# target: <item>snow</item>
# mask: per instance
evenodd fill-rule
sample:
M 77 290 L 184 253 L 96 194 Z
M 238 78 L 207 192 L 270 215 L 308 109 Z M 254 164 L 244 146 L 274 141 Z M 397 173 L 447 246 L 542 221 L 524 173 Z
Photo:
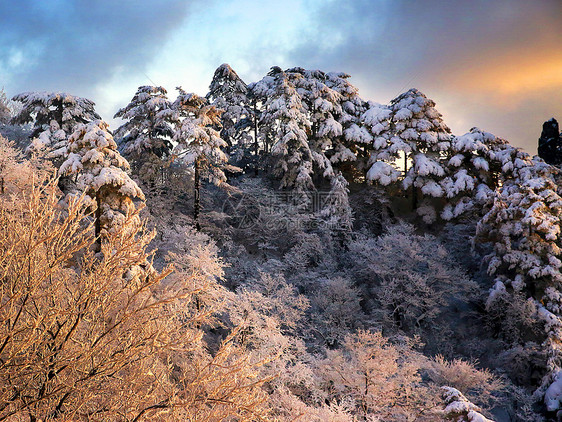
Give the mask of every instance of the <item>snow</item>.
M 344 131 L 345 137 L 348 141 L 353 142 L 368 144 L 372 143 L 373 138 L 369 133 L 366 128 L 358 126 L 357 124 L 353 124 Z
M 447 418 L 457 422 L 495 422 L 487 418 L 483 414 L 479 413 L 480 409 L 472 403 L 458 390 L 454 388 L 446 386 L 441 387 L 443 394 L 443 398 L 446 404 L 443 414 Z
M 421 176 L 435 175 L 438 176 L 444 176 L 445 172 L 439 163 L 433 159 L 421 153 L 414 156 L 414 164 L 416 173 Z
M 435 197 L 437 198 L 443 196 L 443 190 L 441 186 L 433 180 L 430 180 L 426 182 L 421 186 L 421 190 L 424 195 Z
M 412 111 L 410 109 L 406 108 L 402 108 L 395 113 L 394 117 L 398 120 L 405 120 L 410 119 L 413 115 Z
M 498 300 L 498 298 L 503 297 L 505 296 L 507 292 L 506 289 L 505 284 L 500 280 L 496 280 L 494 285 L 490 291 L 489 295 L 486 302 L 486 309 L 489 309 L 494 302 Z
M 554 380 L 551 385 L 547 389 L 545 394 L 544 401 L 548 411 L 552 412 L 561 409 L 562 391 L 562 371 L 559 371 L 556 375 Z
M 402 173 L 389 164 L 381 161 L 377 161 L 371 166 L 366 175 L 366 179 L 370 181 L 376 181 L 385 186 L 397 181 Z

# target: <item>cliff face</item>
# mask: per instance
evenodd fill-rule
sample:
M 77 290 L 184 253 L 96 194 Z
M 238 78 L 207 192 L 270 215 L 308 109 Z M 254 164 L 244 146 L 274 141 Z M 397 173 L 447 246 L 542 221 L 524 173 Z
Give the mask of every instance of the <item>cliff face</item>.
M 538 141 L 538 155 L 545 160 L 548 164 L 558 165 L 562 164 L 562 135 L 559 130 L 559 126 L 557 120 L 552 118 L 543 124 L 543 127 L 541 135 Z

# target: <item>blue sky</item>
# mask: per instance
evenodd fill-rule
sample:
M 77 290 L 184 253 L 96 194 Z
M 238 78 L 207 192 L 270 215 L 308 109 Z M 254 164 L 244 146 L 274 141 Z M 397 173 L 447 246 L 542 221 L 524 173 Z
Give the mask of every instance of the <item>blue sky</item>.
M 543 121 L 553 116 L 562 119 L 562 2 L 558 0 L 450 0 L 446 2 L 434 0 L 289 0 L 281 1 L 231 0 L 167 0 L 119 1 L 22 0 L 0 2 L 0 83 L 9 95 L 32 90 L 58 90 L 93 99 L 100 114 L 116 128 L 112 115 L 131 99 L 138 86 L 153 83 L 166 87 L 172 97 L 176 86 L 204 95 L 216 67 L 227 62 L 248 82 L 259 80 L 274 64 L 284 68 L 296 66 L 349 73 L 363 98 L 385 103 L 408 88 L 416 87 L 435 100 L 448 125 L 459 135 L 476 125 L 505 138 L 514 144 L 534 153 Z

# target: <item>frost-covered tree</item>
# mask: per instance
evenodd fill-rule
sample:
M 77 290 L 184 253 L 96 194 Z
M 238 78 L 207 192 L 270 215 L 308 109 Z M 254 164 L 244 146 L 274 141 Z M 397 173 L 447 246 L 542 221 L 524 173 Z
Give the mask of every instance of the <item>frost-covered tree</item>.
M 364 315 L 360 305 L 361 301 L 360 290 L 348 279 L 337 276 L 329 279 L 317 279 L 315 291 L 311 298 L 311 305 L 313 309 L 312 316 L 315 332 L 319 333 L 324 343 L 329 347 L 334 347 L 342 343 L 345 337 L 351 330 L 360 326 L 364 319 Z
M 102 421 L 212 421 L 227 420 L 264 421 L 267 417 L 266 394 L 261 389 L 264 380 L 258 379 L 259 364 L 250 361 L 245 351 L 234 343 L 232 335 L 208 345 L 201 327 L 212 323 L 212 315 L 219 311 L 216 306 L 194 307 L 198 297 L 212 296 L 222 272 L 220 260 L 212 252 L 196 249 L 180 259 L 180 274 L 164 279 L 171 269 L 139 279 L 123 280 L 130 267 L 144 265 L 153 235 L 140 230 L 138 225 L 118 227 L 102 245 L 102 256 L 96 257 L 92 249 L 95 239 L 91 225 L 83 225 L 89 219 L 86 210 L 77 201 L 64 211 L 59 207 L 56 180 L 51 179 L 10 195 L 0 195 L 0 277 L 2 281 L 0 326 L 0 421 L 38 421 L 57 420 L 84 422 L 94 419 Z
M 16 145 L 22 149 L 28 146 L 30 128 L 29 125 L 12 124 L 11 120 L 13 116 L 17 115 L 21 109 L 21 105 L 10 100 L 5 93 L 4 89 L 0 89 L 0 134 L 10 141 L 14 141 Z
M 41 183 L 53 174 L 54 170 L 50 162 L 45 160 L 40 156 L 34 156 L 25 158 L 20 148 L 16 146 L 15 142 L 9 140 L 0 135 L 0 194 L 8 196 L 29 189 L 34 184 Z
M 216 69 L 206 97 L 210 104 L 218 109 L 222 109 L 220 135 L 230 148 L 237 144 L 237 149 L 243 150 L 251 147 L 251 143 L 252 137 L 248 132 L 250 120 L 252 116 L 251 105 L 248 95 L 248 87 L 233 69 L 227 64 L 223 64 Z
M 300 74 L 283 72 L 278 68 L 273 68 L 271 73 L 274 77 L 271 94 L 267 99 L 261 121 L 272 126 L 275 139 L 271 152 L 275 160 L 274 174 L 281 177 L 281 187 L 293 188 L 298 192 L 304 192 L 315 187 L 312 180 L 313 166 L 313 155 L 308 142 L 308 135 L 311 125 L 301 99 L 296 89 L 297 79 L 302 78 Z
M 30 136 L 33 140 L 29 148 L 33 150 L 40 149 L 46 149 L 49 156 L 55 160 L 64 159 L 69 137 L 76 129 L 78 125 L 100 119 L 99 115 L 95 111 L 95 103 L 90 100 L 60 92 L 25 92 L 15 96 L 12 100 L 22 104 L 22 108 L 11 121 L 16 124 L 22 124 L 33 123 L 33 129 Z
M 260 80 L 249 84 L 248 87 L 248 96 L 252 105 L 252 130 L 254 134 L 255 148 L 256 152 L 260 149 L 265 153 L 269 153 L 274 139 L 274 120 L 272 115 L 268 114 L 264 115 L 264 112 L 267 108 L 267 99 L 272 95 L 274 82 L 273 72 L 270 72 Z
M 424 196 L 438 198 L 442 197 L 446 194 L 440 183 L 446 174 L 443 164 L 443 160 L 449 151 L 451 136 L 450 130 L 443 121 L 440 114 L 435 108 L 435 102 L 429 99 L 422 93 L 416 89 L 411 89 L 391 101 L 389 123 L 385 122 L 386 111 L 372 112 L 378 116 L 370 123 L 377 123 L 373 126 L 376 136 L 373 143 L 375 153 L 371 160 L 371 167 L 367 173 L 369 180 L 383 183 L 395 179 L 395 172 L 386 161 L 401 154 L 405 156 L 406 162 L 410 164 L 403 181 L 404 189 L 412 188 L 412 195 L 414 207 L 427 223 L 434 220 L 436 216 L 435 210 L 427 200 L 418 209 L 417 200 L 418 188 Z M 383 161 L 379 165 L 378 154 Z
M 3 88 L 1 89 L 0 90 L 0 124 L 7 124 L 10 120 L 12 115 L 12 111 L 10 108 L 10 102 Z
M 314 361 L 316 382 L 324 395 L 320 396 L 326 401 L 352 399 L 355 406 L 356 414 L 359 420 L 383 420 L 392 421 L 416 419 L 421 420 L 435 420 L 435 415 L 430 415 L 437 399 L 432 394 L 428 394 L 431 390 L 422 383 L 420 372 L 421 368 L 421 360 L 418 354 L 412 350 L 409 344 L 393 344 L 379 332 L 361 330 L 346 336 L 343 347 L 335 350 L 326 350 L 326 357 Z
M 467 277 L 450 256 L 447 250 L 432 236 L 427 234 L 423 236 L 415 234 L 413 226 L 405 224 L 388 227 L 388 232 L 377 238 L 358 238 L 350 244 L 349 256 L 355 278 L 368 290 L 368 306 L 376 316 L 386 323 L 404 330 L 415 331 L 419 328 L 433 328 L 438 325 L 438 317 L 453 300 L 466 299 L 468 293 L 477 289 L 475 284 Z
M 352 179 L 362 179 L 370 152 L 373 137 L 361 122 L 361 115 L 366 111 L 366 103 L 359 95 L 357 88 L 349 82 L 350 75 L 339 72 L 328 72 L 326 76 L 326 86 L 339 95 L 339 106 L 334 114 L 335 121 L 342 127 L 342 135 L 333 140 L 333 146 L 330 156 L 331 162 Z M 329 121 L 329 127 L 334 125 Z
M 555 179 L 559 170 L 536 157 L 532 159 L 520 150 L 519 157 L 512 161 L 511 170 L 513 177 L 504 181 L 492 207 L 477 225 L 477 242 L 491 242 L 493 250 L 487 257 L 489 274 L 496 277 L 495 284 L 490 294 L 487 304 L 488 308 L 493 307 L 499 300 L 522 295 L 530 300 L 536 310 L 536 317 L 544 326 L 546 340 L 543 345 L 548 354 L 546 366 L 546 375 L 543 380 L 542 391 L 553 381 L 553 377 L 562 367 L 562 299 L 561 250 L 562 200 L 559 187 Z
M 69 138 L 68 154 L 60 169 L 61 175 L 75 175 L 76 185 L 76 191 L 68 194 L 73 197 L 84 191 L 90 209 L 95 210 L 95 235 L 98 242 L 101 240 L 100 235 L 116 230 L 125 220 L 126 216 L 134 208 L 132 200 L 136 198 L 144 201 L 144 196 L 142 191 L 126 172 L 130 168 L 127 160 L 123 158 L 117 150 L 117 146 L 104 121 L 99 120 L 90 123 L 79 125 L 76 130 Z
M 0 194 L 4 194 L 6 189 L 6 182 L 15 175 L 14 173 L 20 169 L 17 169 L 18 160 L 21 159 L 21 155 L 20 151 L 16 150 L 13 142 L 10 142 L 0 135 Z
M 228 156 L 222 151 L 227 145 L 215 128 L 220 126 L 220 118 L 222 111 L 209 104 L 205 98 L 192 93 L 187 93 L 179 87 L 179 94 L 172 107 L 173 113 L 165 112 L 169 120 L 174 121 L 176 126 L 173 141 L 176 144 L 172 152 L 172 158 L 181 160 L 186 166 L 193 167 L 194 173 L 194 218 L 197 229 L 200 230 L 199 217 L 201 206 L 200 199 L 201 177 L 218 186 L 227 186 L 224 170 L 228 167 Z M 233 166 L 229 168 L 236 170 Z
M 340 173 L 332 178 L 330 191 L 322 198 L 322 203 L 323 207 L 320 211 L 321 218 L 323 218 L 330 229 L 340 234 L 342 242 L 348 237 L 352 229 L 353 219 L 352 210 L 349 201 L 348 195 L 349 191 L 348 187 L 349 183 Z
M 295 73 L 301 76 L 295 79 L 297 91 L 306 110 L 311 124 L 309 143 L 312 153 L 315 167 L 314 173 L 322 177 L 334 177 L 334 172 L 331 161 L 328 156 L 336 146 L 343 133 L 342 125 L 333 117 L 342 115 L 342 96 L 337 92 L 326 85 L 327 75 L 319 70 L 307 70 L 299 67 L 286 70 L 287 73 Z
M 160 111 L 170 110 L 171 104 L 167 97 L 167 92 L 163 87 L 151 86 L 140 86 L 129 104 L 117 112 L 114 117 L 127 121 L 117 129 L 114 134 L 119 141 L 119 149 L 131 162 L 135 171 L 143 180 L 154 181 L 163 165 L 163 161 L 169 157 L 173 146 L 171 140 L 173 133 L 173 129 L 170 123 L 161 117 Z
M 441 184 L 445 192 L 447 202 L 441 214 L 442 219 L 450 220 L 477 208 L 480 213 L 494 199 L 495 190 L 499 185 L 500 178 L 504 178 L 508 175 L 502 173 L 503 157 L 506 151 L 512 148 L 506 141 L 476 127 L 464 135 L 452 138 L 446 169 L 448 176 L 442 180 Z

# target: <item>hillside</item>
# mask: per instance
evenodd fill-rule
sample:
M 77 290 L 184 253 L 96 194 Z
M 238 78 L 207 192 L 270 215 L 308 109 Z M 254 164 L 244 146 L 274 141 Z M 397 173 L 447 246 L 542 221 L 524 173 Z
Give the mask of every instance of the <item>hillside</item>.
M 365 100 L 344 73 L 274 67 L 260 80 L 247 85 L 226 63 L 217 68 L 205 98 L 181 89 L 173 101 L 164 87 L 142 86 L 115 116 L 124 123 L 113 131 L 101 120 L 92 101 L 64 93 L 23 93 L 4 103 L 0 142 L 0 272 L 3 282 L 0 318 L 0 420 L 96 420 L 459 421 L 556 421 L 562 395 L 560 345 L 562 341 L 561 238 L 562 201 L 558 163 L 530 155 L 490 133 L 476 127 L 461 135 L 451 133 L 433 101 L 417 89 L 407 90 L 385 105 Z

